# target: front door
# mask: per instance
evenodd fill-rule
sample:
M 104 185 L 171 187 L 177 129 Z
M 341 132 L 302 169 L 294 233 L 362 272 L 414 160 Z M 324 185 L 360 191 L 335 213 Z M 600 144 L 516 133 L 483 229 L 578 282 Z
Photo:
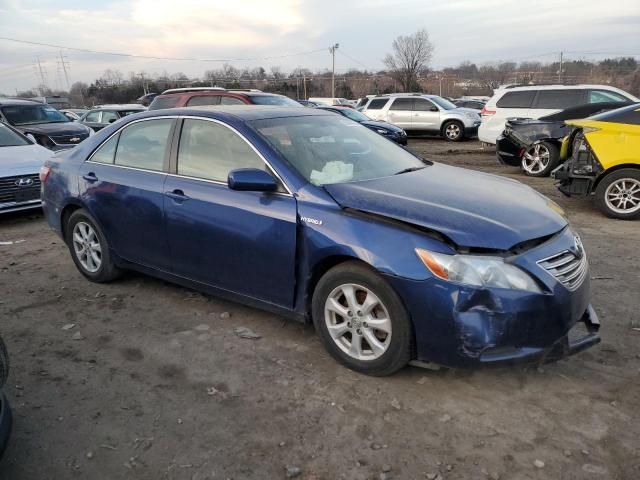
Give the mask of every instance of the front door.
M 440 110 L 434 103 L 429 100 L 422 98 L 415 98 L 414 103 L 412 119 L 412 124 L 410 128 L 416 130 L 431 131 L 438 132 L 440 125 Z
M 167 177 L 164 200 L 168 239 L 175 273 L 186 278 L 286 307 L 292 307 L 295 282 L 295 264 L 297 209 L 295 199 L 282 187 L 281 191 L 272 193 L 235 191 L 228 188 L 227 179 L 229 171 L 240 168 L 260 168 L 269 171 L 263 159 L 244 138 L 223 123 L 201 119 L 185 119 L 180 136 L 175 174 Z
M 412 118 L 413 98 L 395 98 L 389 107 L 388 114 L 388 122 L 404 129 L 411 129 L 412 123 Z
M 154 119 L 132 123 L 108 140 L 82 165 L 79 185 L 84 203 L 90 212 L 100 225 L 111 247 L 118 255 L 126 260 L 149 267 L 167 270 L 171 267 L 163 213 L 165 173 L 168 162 L 169 145 L 175 119 Z

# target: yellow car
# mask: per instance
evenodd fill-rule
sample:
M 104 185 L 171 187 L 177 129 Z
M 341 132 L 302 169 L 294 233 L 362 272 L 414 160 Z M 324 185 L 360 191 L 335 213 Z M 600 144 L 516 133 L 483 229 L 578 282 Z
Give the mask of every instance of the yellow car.
M 566 162 L 553 171 L 552 175 L 557 181 L 556 185 L 561 192 L 569 196 L 583 196 L 594 195 L 597 207 L 607 216 L 620 219 L 631 219 L 640 218 L 640 104 L 633 105 L 610 111 L 582 120 L 571 120 L 566 123 L 577 128 L 562 141 L 561 156 L 566 155 Z

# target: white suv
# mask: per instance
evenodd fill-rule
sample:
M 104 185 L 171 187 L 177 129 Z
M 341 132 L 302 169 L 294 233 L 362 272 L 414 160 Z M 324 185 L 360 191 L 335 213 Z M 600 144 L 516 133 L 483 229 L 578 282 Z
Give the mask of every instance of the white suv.
M 381 95 L 370 99 L 362 111 L 368 116 L 374 120 L 391 123 L 408 131 L 418 131 L 438 134 L 450 141 L 459 141 L 466 137 L 476 134 L 481 120 L 477 110 L 458 107 L 449 101 L 439 96 L 414 93 Z
M 509 86 L 495 90 L 494 95 L 486 104 L 481 112 L 482 120 L 478 133 L 479 141 L 495 145 L 498 136 L 503 132 L 506 118 L 520 117 L 536 119 L 568 108 L 591 103 L 614 102 L 639 102 L 639 99 L 620 89 L 604 85 L 532 85 L 528 86 Z

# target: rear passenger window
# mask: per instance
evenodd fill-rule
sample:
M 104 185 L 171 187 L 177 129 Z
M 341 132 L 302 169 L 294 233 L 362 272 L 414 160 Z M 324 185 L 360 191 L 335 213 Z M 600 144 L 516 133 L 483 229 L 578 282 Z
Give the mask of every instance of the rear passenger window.
M 591 90 L 589 93 L 589 103 L 596 103 L 619 102 L 629 102 L 629 100 L 623 96 L 617 93 L 609 91 L 599 90 Z
M 371 101 L 366 108 L 368 110 L 379 110 L 383 108 L 387 103 L 388 99 L 384 98 L 386 99 L 375 99 L 371 100 Z
M 414 99 L 412 98 L 395 98 L 389 110 L 411 111 L 413 109 L 413 105 Z
M 177 104 L 180 98 L 179 96 L 173 96 L 169 97 L 156 97 L 149 106 L 149 110 L 156 110 L 161 109 L 174 108 Z
M 89 113 L 88 113 L 84 120 L 86 122 L 93 122 L 97 123 L 100 122 L 100 116 L 101 112 L 99 111 L 93 111 Z
M 194 96 L 187 102 L 187 106 L 197 106 L 218 105 L 220 102 L 220 96 L 214 96 L 208 95 L 206 96 Z
M 232 97 L 221 96 L 220 103 L 222 105 L 243 105 L 245 104 L 242 100 Z
M 567 90 L 541 90 L 539 93 L 536 108 L 541 109 L 565 109 L 571 107 L 577 106 L 584 103 L 584 90 L 571 89 Z
M 536 94 L 536 90 L 529 90 L 525 91 L 520 91 L 508 92 L 501 97 L 497 102 L 496 106 L 500 108 L 531 108 L 532 103 L 534 98 Z
M 170 131 L 173 123 L 173 119 L 160 119 L 139 122 L 125 128 L 121 133 L 117 148 L 115 159 L 115 164 L 118 165 L 155 171 L 162 171 Z
M 114 157 L 116 149 L 118 137 L 120 135 L 114 135 L 107 141 L 100 146 L 95 152 L 90 159 L 90 161 L 101 163 L 114 164 Z
M 214 122 L 202 120 L 185 119 L 181 134 L 178 153 L 178 174 L 198 178 L 227 182 L 227 178 L 230 171 L 241 168 L 256 168 L 266 170 L 266 166 L 264 162 L 245 140 L 229 128 Z

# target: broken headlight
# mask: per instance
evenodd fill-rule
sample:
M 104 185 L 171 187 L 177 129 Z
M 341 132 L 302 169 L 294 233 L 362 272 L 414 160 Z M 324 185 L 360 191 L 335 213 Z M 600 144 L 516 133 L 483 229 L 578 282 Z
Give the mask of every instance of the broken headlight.
M 543 293 L 531 276 L 516 266 L 506 263 L 500 257 L 465 255 L 461 254 L 449 255 L 433 252 L 422 249 L 415 249 L 416 253 L 427 268 L 436 276 L 441 279 L 455 283 L 488 288 L 500 288 L 522 290 L 537 293 Z

